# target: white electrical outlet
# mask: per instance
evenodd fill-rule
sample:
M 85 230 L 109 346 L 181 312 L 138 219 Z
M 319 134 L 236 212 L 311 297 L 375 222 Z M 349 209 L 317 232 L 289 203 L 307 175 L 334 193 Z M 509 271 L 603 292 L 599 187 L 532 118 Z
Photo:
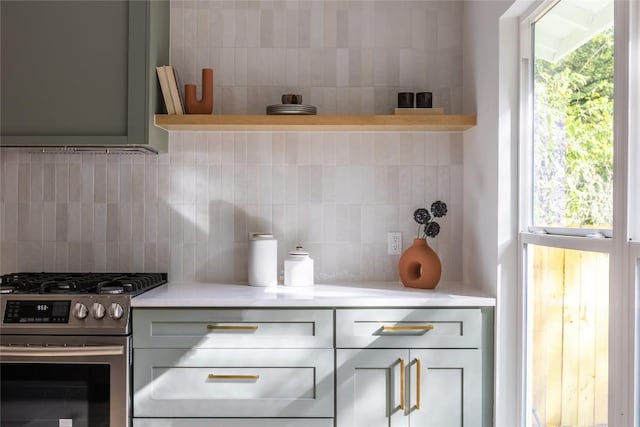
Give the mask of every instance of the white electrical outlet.
M 387 249 L 388 255 L 400 255 L 402 251 L 402 232 L 388 232 L 388 245 Z

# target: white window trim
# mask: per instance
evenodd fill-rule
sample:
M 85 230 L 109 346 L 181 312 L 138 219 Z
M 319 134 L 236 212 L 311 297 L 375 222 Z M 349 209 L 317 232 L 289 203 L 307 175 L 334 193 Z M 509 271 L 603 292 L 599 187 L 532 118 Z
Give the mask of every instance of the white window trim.
M 614 243 L 610 266 L 609 382 L 609 425 L 638 425 L 638 417 L 635 393 L 638 375 L 635 364 L 636 355 L 635 306 L 636 296 L 635 287 L 629 279 L 633 268 L 629 262 L 629 219 L 634 216 L 629 214 L 629 144 L 629 98 L 630 82 L 629 69 L 630 11 L 635 2 L 615 1 L 615 59 L 614 66 L 616 70 L 614 82 L 615 91 L 614 108 L 614 213 L 613 221 L 614 229 L 613 239 Z
M 628 247 L 627 280 L 630 298 L 634 306 L 630 308 L 631 313 L 628 317 L 633 318 L 635 311 L 635 318 L 629 335 L 633 341 L 631 345 L 634 351 L 631 362 L 633 366 L 632 375 L 636 379 L 630 403 L 635 409 L 633 416 L 633 422 L 634 426 L 640 426 L 640 377 L 640 218 L 640 192 L 637 188 L 640 184 L 640 46 L 640 5 L 638 1 L 631 1 L 628 7 L 629 62 L 628 113 L 627 117 L 629 133 L 628 155 L 630 159 L 627 163 L 630 181 L 636 185 L 629 185 L 627 193 L 629 210 L 630 214 L 627 222 L 629 242 Z
M 520 280 L 519 317 L 523 337 L 518 343 L 519 364 L 522 368 L 521 376 L 520 419 L 523 425 L 531 425 L 531 398 L 526 380 L 530 359 L 527 355 L 531 324 L 529 320 L 526 280 L 526 249 L 528 244 L 610 253 L 609 385 L 608 408 L 610 426 L 640 426 L 639 406 L 640 402 L 640 345 L 637 341 L 640 322 L 636 313 L 640 308 L 639 285 L 640 242 L 640 195 L 636 187 L 627 185 L 629 178 L 640 184 L 640 92 L 640 5 L 635 1 L 615 1 L 614 11 L 615 27 L 615 69 L 614 168 L 614 227 L 611 238 L 601 239 L 531 232 L 532 216 L 531 178 L 532 160 L 532 131 L 530 118 L 532 110 L 531 25 L 560 0 L 544 2 L 520 17 L 520 86 L 519 203 L 519 240 L 518 275 Z M 629 171 L 635 171 L 631 177 Z
M 640 408 L 640 379 L 637 378 L 640 374 L 640 313 L 640 242 L 631 242 L 629 245 L 629 255 L 628 259 L 629 263 L 628 278 L 630 285 L 635 291 L 633 295 L 633 301 L 635 304 L 635 310 L 636 314 L 632 332 L 635 337 L 633 360 L 634 369 L 633 371 L 637 380 L 634 389 L 631 403 L 636 409 L 634 416 L 634 426 L 640 426 L 640 411 L 636 408 Z M 636 139 L 639 144 L 640 140 Z
M 612 239 L 604 238 L 594 238 L 575 236 L 568 236 L 548 234 L 542 234 L 526 232 L 522 232 L 520 238 L 522 244 L 529 244 L 553 247 L 596 252 L 611 253 L 613 246 Z
M 635 322 L 635 335 L 636 339 L 633 346 L 634 350 L 634 355 L 633 362 L 634 368 L 633 372 L 636 379 L 640 371 L 640 340 L 637 339 L 640 332 L 640 302 L 640 242 L 634 242 L 629 244 L 629 264 L 631 267 L 629 270 L 629 281 L 630 285 L 634 290 L 634 298 L 636 315 Z M 640 408 L 640 380 L 637 380 L 633 391 L 632 404 L 637 408 Z M 634 426 L 640 425 L 640 414 L 637 409 L 634 415 Z
M 636 77 L 629 79 L 628 101 L 629 105 L 628 121 L 629 127 L 629 139 L 631 142 L 629 145 L 629 170 L 631 182 L 635 182 L 636 186 L 630 186 L 628 195 L 630 212 L 635 212 L 635 215 L 629 215 L 629 236 L 631 241 L 640 242 L 640 191 L 637 187 L 640 186 L 640 4 L 636 1 L 632 1 L 629 7 L 629 64 L 630 76 Z

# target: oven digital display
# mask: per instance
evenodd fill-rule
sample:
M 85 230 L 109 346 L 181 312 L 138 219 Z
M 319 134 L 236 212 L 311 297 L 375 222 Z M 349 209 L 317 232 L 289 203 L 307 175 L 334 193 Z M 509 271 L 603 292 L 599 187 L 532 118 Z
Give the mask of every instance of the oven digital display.
M 4 323 L 68 323 L 69 317 L 70 301 L 7 301 L 4 316 Z

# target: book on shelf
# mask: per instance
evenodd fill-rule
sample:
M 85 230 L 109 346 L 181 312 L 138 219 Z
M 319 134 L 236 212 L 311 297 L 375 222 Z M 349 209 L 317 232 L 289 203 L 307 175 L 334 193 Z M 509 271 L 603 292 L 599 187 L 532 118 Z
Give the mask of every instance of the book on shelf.
M 174 68 L 170 65 L 165 67 L 169 84 L 169 87 L 176 115 L 183 115 L 184 113 L 183 103 L 180 94 L 178 82 L 177 75 Z
M 160 85 L 165 107 L 168 114 L 176 114 L 175 108 L 173 102 L 171 95 L 167 73 L 164 66 L 157 66 L 156 69 Z
M 175 69 L 171 66 L 157 66 L 156 69 L 161 88 L 162 93 L 164 100 L 167 113 L 171 115 L 183 115 L 184 113 L 183 103 L 180 95 L 179 86 Z

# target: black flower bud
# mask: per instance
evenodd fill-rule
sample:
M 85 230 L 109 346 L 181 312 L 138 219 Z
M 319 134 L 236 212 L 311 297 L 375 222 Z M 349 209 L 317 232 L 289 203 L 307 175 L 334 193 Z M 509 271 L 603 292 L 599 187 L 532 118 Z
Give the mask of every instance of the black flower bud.
M 425 232 L 426 236 L 431 237 L 435 237 L 439 234 L 440 228 L 439 224 L 435 222 L 432 222 L 425 226 Z
M 440 201 L 435 201 L 431 206 L 431 211 L 434 217 L 442 217 L 446 215 L 447 211 L 447 206 L 444 202 Z
M 431 216 L 426 208 L 420 208 L 414 211 L 414 220 L 419 224 L 425 224 L 429 222 L 431 218 Z

